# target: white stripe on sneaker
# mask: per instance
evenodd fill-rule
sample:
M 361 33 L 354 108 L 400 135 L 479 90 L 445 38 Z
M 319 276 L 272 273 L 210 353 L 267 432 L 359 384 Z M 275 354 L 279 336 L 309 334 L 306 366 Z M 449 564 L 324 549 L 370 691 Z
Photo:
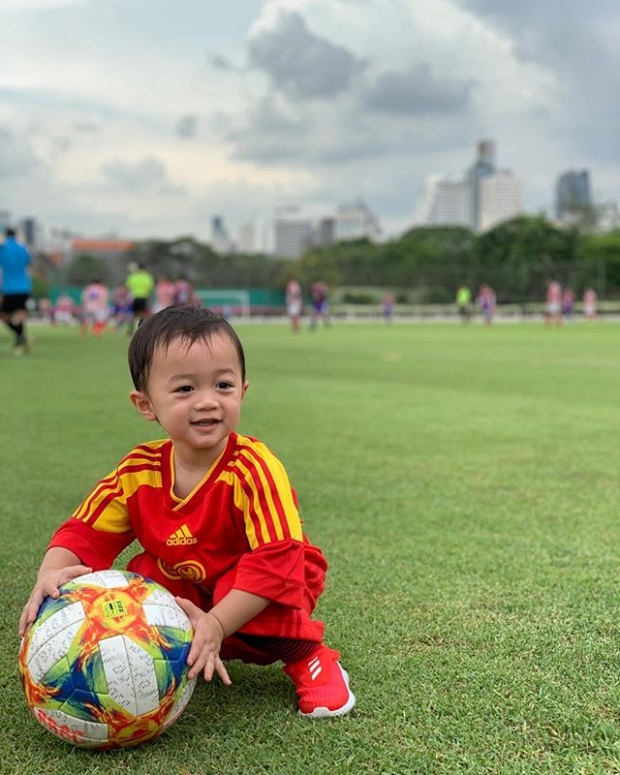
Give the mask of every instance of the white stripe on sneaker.
M 349 686 L 349 675 L 338 662 L 335 663 L 340 671 L 347 686 L 349 694 L 347 701 L 342 707 L 336 710 L 331 710 L 326 707 L 318 707 L 309 713 L 304 713 L 298 709 L 298 714 L 306 718 L 315 719 L 342 716 L 349 712 L 356 705 L 356 698 Z
M 322 671 L 322 667 L 318 658 L 319 657 L 315 657 L 308 661 L 308 667 L 310 672 L 311 678 L 314 681 Z

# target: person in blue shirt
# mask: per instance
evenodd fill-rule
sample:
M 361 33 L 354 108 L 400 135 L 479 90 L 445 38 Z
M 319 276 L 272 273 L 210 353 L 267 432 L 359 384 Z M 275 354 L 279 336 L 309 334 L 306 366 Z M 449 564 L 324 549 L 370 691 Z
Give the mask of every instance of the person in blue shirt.
M 15 229 L 7 228 L 5 232 L 5 242 L 0 248 L 0 269 L 2 273 L 2 302 L 0 306 L 0 318 L 15 336 L 14 349 L 14 355 L 21 355 L 29 350 L 29 345 L 25 329 L 27 317 L 27 302 L 32 291 L 32 282 L 29 272 L 31 257 L 26 247 L 17 241 Z

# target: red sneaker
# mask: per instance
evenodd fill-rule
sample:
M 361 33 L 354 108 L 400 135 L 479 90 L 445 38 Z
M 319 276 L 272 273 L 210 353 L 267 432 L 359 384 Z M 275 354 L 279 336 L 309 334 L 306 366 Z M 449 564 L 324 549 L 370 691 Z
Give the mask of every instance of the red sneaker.
M 320 718 L 344 715 L 354 707 L 356 700 L 349 687 L 349 677 L 338 662 L 340 653 L 322 645 L 312 655 L 301 660 L 285 665 L 284 671 L 294 682 L 298 699 L 299 714 L 313 718 Z

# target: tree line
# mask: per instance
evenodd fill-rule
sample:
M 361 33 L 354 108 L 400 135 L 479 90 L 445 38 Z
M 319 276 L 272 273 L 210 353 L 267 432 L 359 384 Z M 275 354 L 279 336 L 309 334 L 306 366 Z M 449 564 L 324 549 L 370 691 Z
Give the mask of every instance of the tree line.
M 220 254 L 192 237 L 138 242 L 130 253 L 114 261 L 106 261 L 84 254 L 75 257 L 64 280 L 70 284 L 82 284 L 91 280 L 94 273 L 110 285 L 123 282 L 127 263 L 138 260 L 156 276 L 165 274 L 175 279 L 183 275 L 199 288 L 260 288 L 283 289 L 288 279 L 295 276 L 306 289 L 316 279 L 322 279 L 333 289 L 340 289 L 344 301 L 374 303 L 382 290 L 391 290 L 402 303 L 440 303 L 453 301 L 456 288 L 466 282 L 474 292 L 481 283 L 488 283 L 494 288 L 500 302 L 517 303 L 543 299 L 547 281 L 553 277 L 580 295 L 585 287 L 593 286 L 601 298 L 620 298 L 620 230 L 597 234 L 577 226 L 560 228 L 541 215 L 516 217 L 480 235 L 462 227 L 416 227 L 387 242 L 375 244 L 365 239 L 338 243 L 325 247 L 311 247 L 296 261 L 266 255 Z

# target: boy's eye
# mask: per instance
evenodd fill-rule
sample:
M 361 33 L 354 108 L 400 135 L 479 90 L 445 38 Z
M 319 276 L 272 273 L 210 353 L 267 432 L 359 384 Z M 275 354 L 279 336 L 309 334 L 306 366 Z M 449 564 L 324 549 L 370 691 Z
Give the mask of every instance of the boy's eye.
M 218 383 L 217 384 L 217 388 L 220 389 L 229 389 L 233 388 L 233 384 L 231 382 L 223 381 Z
M 179 387 L 177 387 L 175 392 L 182 393 L 188 393 L 192 391 L 193 390 L 192 386 L 188 385 L 184 385 Z

